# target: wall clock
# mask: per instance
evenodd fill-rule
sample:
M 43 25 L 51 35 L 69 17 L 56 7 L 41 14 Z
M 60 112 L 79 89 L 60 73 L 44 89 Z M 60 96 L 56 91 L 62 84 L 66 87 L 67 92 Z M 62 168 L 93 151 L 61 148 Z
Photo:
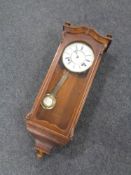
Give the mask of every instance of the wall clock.
M 31 134 L 34 138 L 35 142 L 35 148 L 37 157 L 41 157 L 45 154 L 49 154 L 52 149 L 59 145 L 64 145 L 70 141 L 74 135 L 74 131 L 85 101 L 88 94 L 100 62 L 103 55 L 107 50 L 112 40 L 112 35 L 101 36 L 96 30 L 86 26 L 76 26 L 72 24 L 66 22 L 63 27 L 62 39 L 49 69 L 43 82 L 36 98 L 33 106 L 30 113 L 27 114 L 26 119 L 26 125 L 27 129 Z

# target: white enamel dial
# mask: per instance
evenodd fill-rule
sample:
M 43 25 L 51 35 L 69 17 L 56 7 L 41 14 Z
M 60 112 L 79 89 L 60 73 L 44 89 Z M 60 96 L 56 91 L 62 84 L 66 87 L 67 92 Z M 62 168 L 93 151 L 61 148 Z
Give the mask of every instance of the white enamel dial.
M 76 42 L 69 44 L 65 49 L 62 56 L 62 61 L 64 65 L 69 71 L 79 73 L 84 72 L 90 68 L 93 63 L 94 59 L 94 54 L 92 49 L 87 44 L 80 42 Z

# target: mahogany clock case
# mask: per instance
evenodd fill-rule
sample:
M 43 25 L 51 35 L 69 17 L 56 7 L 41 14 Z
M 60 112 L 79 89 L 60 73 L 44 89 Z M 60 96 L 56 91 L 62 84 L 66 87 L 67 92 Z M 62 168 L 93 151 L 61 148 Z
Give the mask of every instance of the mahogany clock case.
M 102 56 L 106 51 L 110 44 L 112 39 L 111 35 L 102 36 L 93 29 L 89 27 L 81 26 L 75 26 L 69 23 L 65 23 L 63 27 L 62 39 L 49 69 L 36 98 L 33 106 L 31 111 L 26 118 L 26 122 L 27 130 L 32 134 L 35 139 L 35 147 L 37 151 L 37 156 L 41 156 L 45 153 L 48 154 L 51 150 L 53 148 L 57 145 L 63 145 L 67 143 L 73 137 L 75 128 L 88 93 L 92 83 L 100 62 Z M 93 64 L 89 70 L 81 74 L 70 72 L 68 78 L 64 84 L 60 89 L 57 94 L 57 102 L 55 107 L 50 110 L 46 110 L 42 108 L 41 102 L 43 98 L 46 93 L 51 91 L 51 90 L 59 80 L 64 73 L 64 72 L 68 71 L 63 65 L 61 57 L 65 47 L 72 43 L 77 41 L 85 43 L 91 47 L 94 53 L 95 58 Z

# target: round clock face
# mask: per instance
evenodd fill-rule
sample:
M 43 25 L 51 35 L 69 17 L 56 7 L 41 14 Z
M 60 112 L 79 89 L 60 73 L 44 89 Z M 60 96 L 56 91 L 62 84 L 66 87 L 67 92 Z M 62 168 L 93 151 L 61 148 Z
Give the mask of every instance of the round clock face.
M 69 44 L 65 49 L 62 56 L 62 61 L 64 65 L 69 71 L 79 73 L 84 72 L 90 68 L 93 63 L 94 59 L 94 55 L 93 51 L 87 44 L 80 42 L 76 42 Z

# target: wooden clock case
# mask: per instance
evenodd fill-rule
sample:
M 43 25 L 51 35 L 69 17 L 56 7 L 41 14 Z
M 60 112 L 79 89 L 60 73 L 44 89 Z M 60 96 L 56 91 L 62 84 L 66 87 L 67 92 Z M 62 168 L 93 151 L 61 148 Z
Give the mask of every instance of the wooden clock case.
M 102 55 L 106 52 L 110 44 L 112 39 L 111 35 L 102 36 L 93 29 L 89 27 L 83 26 L 75 26 L 69 23 L 65 23 L 63 27 L 62 39 L 49 69 L 43 82 L 36 98 L 33 106 L 30 113 L 27 114 L 26 119 L 26 125 L 27 129 L 35 139 L 35 146 L 36 152 L 38 157 L 42 157 L 45 154 L 49 154 L 52 149 L 58 145 L 64 145 L 70 141 L 74 135 L 74 131 L 85 101 L 88 94 L 98 67 L 101 60 Z M 41 105 L 41 102 L 45 94 L 50 91 L 59 79 L 65 70 L 61 60 L 61 56 L 65 47 L 69 44 L 76 41 L 78 41 L 86 43 L 93 49 L 95 57 L 93 64 L 87 72 L 80 74 L 73 73 L 69 72 L 69 77 L 59 91 L 57 95 L 57 103 L 54 109 L 48 110 L 44 110 Z

